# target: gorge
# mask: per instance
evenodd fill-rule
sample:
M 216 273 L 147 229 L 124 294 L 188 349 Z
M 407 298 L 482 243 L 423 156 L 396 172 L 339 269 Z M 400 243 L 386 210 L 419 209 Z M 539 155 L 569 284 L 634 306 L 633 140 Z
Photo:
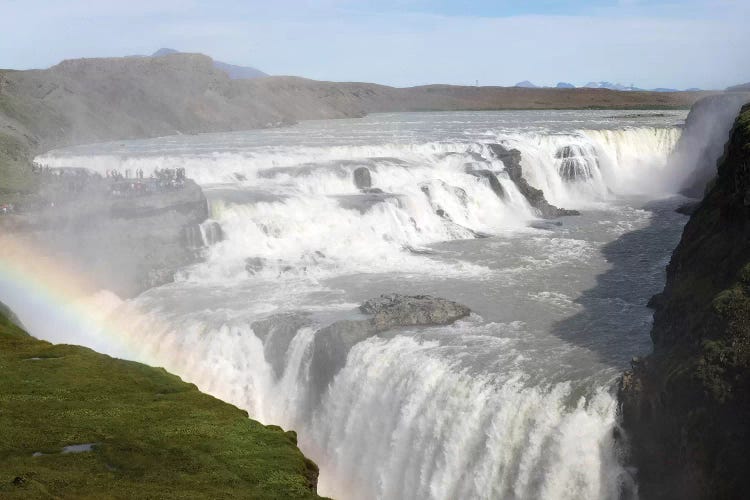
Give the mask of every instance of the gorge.
M 357 84 L 288 83 L 323 93 L 324 108 L 295 106 L 296 116 L 253 106 L 288 97 L 267 97 L 260 82 L 252 103 L 195 55 L 162 57 L 170 68 L 207 79 L 187 78 L 151 120 L 138 115 L 148 108 L 92 101 L 113 108 L 120 119 L 105 122 L 60 96 L 57 105 L 43 101 L 72 90 L 73 82 L 109 80 L 111 69 L 141 62 L 65 62 L 55 70 L 66 83 L 25 85 L 43 75 L 3 75 L 8 133 L 36 161 L 53 168 L 82 168 L 105 177 L 108 172 L 183 168 L 194 183 L 175 196 L 192 200 L 194 208 L 173 219 L 151 212 L 145 228 L 134 217 L 113 224 L 107 217 L 91 234 L 107 234 L 119 249 L 99 249 L 78 229 L 69 229 L 77 246 L 39 243 L 51 239 L 45 232 L 24 250 L 53 250 L 52 267 L 83 270 L 86 293 L 75 296 L 80 315 L 97 322 L 71 318 L 61 305 L 33 301 L 33 292 L 5 279 L 2 298 L 35 336 L 165 368 L 260 421 L 297 430 L 299 447 L 320 466 L 319 493 L 337 498 L 685 498 L 689 491 L 726 491 L 728 495 L 744 486 L 726 481 L 726 490 L 716 485 L 745 464 L 735 451 L 717 459 L 704 441 L 663 467 L 659 458 L 685 446 L 679 439 L 693 421 L 669 420 L 700 399 L 706 413 L 690 419 L 724 422 L 738 407 L 743 415 L 746 122 L 740 119 L 733 130 L 720 176 L 688 224 L 667 276 L 667 289 L 650 303 L 657 309 L 653 335 L 656 347 L 651 357 L 651 313 L 646 303 L 664 287 L 664 269 L 688 219 L 674 210 L 689 200 L 677 194 L 683 187 L 709 178 L 692 174 L 710 168 L 720 154 L 720 133 L 701 146 L 685 143 L 715 113 L 697 112 L 682 130 L 685 111 L 537 110 L 472 111 L 468 89 L 450 89 L 450 100 L 425 88 L 414 95 Z M 102 286 L 117 281 L 84 264 L 99 255 L 134 255 L 144 261 L 152 238 L 162 236 L 175 244 L 168 252 L 168 278 L 141 285 Z M 745 96 L 725 95 L 701 106 L 722 107 L 722 126 L 732 121 Z M 183 256 L 184 226 L 199 226 L 191 258 Z M 704 401 L 692 384 L 694 372 L 715 395 Z M 685 352 L 689 360 L 677 378 L 664 378 Z M 638 355 L 619 388 L 624 420 L 618 418 L 617 379 Z M 117 96 L 127 88 L 160 88 L 122 78 Z M 293 126 L 241 130 L 314 117 Z M 693 97 L 663 95 L 665 107 Z M 719 291 L 726 290 L 715 312 L 706 309 Z M 21 112 L 28 105 L 44 118 L 36 122 Z M 134 268 L 133 260 L 117 260 L 125 276 Z M 225 109 L 213 91 L 236 99 Z M 206 227 L 220 227 L 221 238 L 206 237 Z M 451 111 L 417 112 L 440 103 Z M 742 443 L 741 423 L 727 424 Z M 89 204 L 80 220 L 102 210 Z M 689 349 L 676 331 L 690 332 Z

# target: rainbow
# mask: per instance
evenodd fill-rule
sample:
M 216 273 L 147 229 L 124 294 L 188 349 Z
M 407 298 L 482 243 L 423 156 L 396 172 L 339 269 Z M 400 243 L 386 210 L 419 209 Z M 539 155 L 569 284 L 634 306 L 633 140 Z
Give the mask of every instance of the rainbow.
M 99 290 L 79 274 L 72 271 L 73 266 L 60 257 L 51 255 L 22 235 L 0 235 L 0 300 L 14 310 L 31 334 L 41 339 L 57 343 L 80 344 L 119 357 L 134 359 L 140 350 L 136 348 L 136 341 L 127 325 L 112 312 L 125 304 L 112 292 Z M 132 319 L 137 312 L 128 310 L 128 317 Z

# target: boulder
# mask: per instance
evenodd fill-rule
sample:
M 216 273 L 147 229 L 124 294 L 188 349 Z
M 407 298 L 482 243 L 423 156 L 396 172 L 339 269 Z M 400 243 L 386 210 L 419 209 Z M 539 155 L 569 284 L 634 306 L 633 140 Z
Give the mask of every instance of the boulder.
M 372 187 L 371 174 L 368 168 L 364 167 L 359 167 L 354 170 L 353 174 L 353 178 L 355 186 L 359 189 L 367 189 Z
M 470 309 L 464 305 L 448 300 L 427 295 L 407 296 L 396 294 L 387 294 L 364 302 L 359 308 L 362 313 L 374 316 L 372 320 L 377 330 L 381 331 L 400 326 L 449 324 L 470 314 Z

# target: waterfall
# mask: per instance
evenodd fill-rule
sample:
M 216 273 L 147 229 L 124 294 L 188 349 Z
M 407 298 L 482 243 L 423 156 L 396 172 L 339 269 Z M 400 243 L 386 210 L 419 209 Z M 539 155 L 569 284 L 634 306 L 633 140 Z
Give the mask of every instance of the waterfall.
M 634 498 L 638 490 L 620 460 L 615 398 L 610 389 L 620 367 L 607 364 L 586 348 L 551 333 L 552 325 L 579 310 L 575 299 L 609 267 L 599 253 L 602 242 L 649 223 L 649 212 L 613 203 L 629 194 L 654 198 L 676 190 L 667 157 L 681 134 L 677 127 L 640 126 L 613 129 L 537 130 L 474 132 L 465 141 L 456 135 L 392 141 L 390 133 L 343 140 L 294 142 L 273 131 L 275 143 L 239 147 L 236 135 L 179 139 L 180 141 L 212 140 L 211 146 L 170 148 L 167 142 L 137 143 L 127 152 L 99 149 L 52 152 L 37 160 L 46 165 L 85 166 L 94 170 L 182 168 L 202 185 L 210 204 L 210 219 L 190 234 L 201 245 L 205 261 L 182 270 L 174 284 L 149 291 L 121 306 L 114 316 L 131 325 L 130 357 L 165 367 L 209 393 L 247 410 L 254 419 L 298 430 L 301 449 L 321 466 L 320 493 L 338 498 L 547 498 Z M 518 304 L 529 304 L 527 318 L 484 318 L 477 314 L 452 326 L 395 332 L 372 337 L 353 346 L 327 388 L 317 388 L 309 381 L 315 332 L 338 319 L 356 316 L 357 297 L 399 284 L 408 289 L 412 282 L 469 298 L 488 296 L 504 315 L 514 315 Z M 573 220 L 543 231 L 528 226 L 538 215 L 493 152 L 492 143 L 519 150 L 524 178 L 556 206 L 597 213 L 589 227 L 579 228 Z M 612 316 L 638 309 L 638 328 L 647 336 L 649 314 L 644 305 L 613 300 Z M 368 170 L 371 186 L 356 186 L 354 171 Z M 571 279 L 565 265 L 581 270 L 581 279 Z M 475 242 L 471 247 L 445 247 L 444 243 Z

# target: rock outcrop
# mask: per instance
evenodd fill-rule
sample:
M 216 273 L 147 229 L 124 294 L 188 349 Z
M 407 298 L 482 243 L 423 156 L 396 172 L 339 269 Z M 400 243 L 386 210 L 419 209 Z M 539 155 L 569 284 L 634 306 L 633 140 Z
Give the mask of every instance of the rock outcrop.
M 366 319 L 342 320 L 316 331 L 311 366 L 311 381 L 317 393 L 322 393 L 338 371 L 344 364 L 349 350 L 358 343 L 381 332 L 400 327 L 441 325 L 450 324 L 470 314 L 470 308 L 449 300 L 426 295 L 408 296 L 396 294 L 389 294 L 365 301 L 358 309 L 364 314 L 372 316 Z
M 744 498 L 750 491 L 750 376 L 750 106 L 745 106 L 735 123 L 718 168 L 717 178 L 691 217 L 669 264 L 665 289 L 649 303 L 655 310 L 652 334 L 654 352 L 644 359 L 634 359 L 631 370 L 622 377 L 619 390 L 623 422 L 631 442 L 631 460 L 638 468 L 638 479 L 642 498 Z
M 542 190 L 532 187 L 523 176 L 523 170 L 521 164 L 521 153 L 516 149 L 509 149 L 499 144 L 490 144 L 489 147 L 493 155 L 502 161 L 508 174 L 510 179 L 514 182 L 521 193 L 532 207 L 536 210 L 541 217 L 546 218 L 554 218 L 562 216 L 581 215 L 577 210 L 571 210 L 560 208 L 550 204 L 546 199 Z
M 372 187 L 371 173 L 367 167 L 357 167 L 353 172 L 353 178 L 355 186 L 359 189 L 368 189 Z

